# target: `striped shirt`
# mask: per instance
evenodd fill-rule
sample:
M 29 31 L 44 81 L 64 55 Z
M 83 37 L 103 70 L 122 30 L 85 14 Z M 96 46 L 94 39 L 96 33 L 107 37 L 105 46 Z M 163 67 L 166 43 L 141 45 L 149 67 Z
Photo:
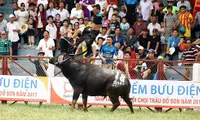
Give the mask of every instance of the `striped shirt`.
M 187 12 L 188 13 L 180 14 L 179 19 L 180 23 L 187 29 L 190 29 L 190 22 L 193 21 L 194 18 L 193 17 L 191 13 Z
M 195 57 L 197 56 L 198 50 L 196 48 L 192 47 L 189 49 L 185 49 L 183 52 L 183 56 L 185 61 L 195 61 Z M 191 65 L 194 63 L 185 63 L 185 65 Z

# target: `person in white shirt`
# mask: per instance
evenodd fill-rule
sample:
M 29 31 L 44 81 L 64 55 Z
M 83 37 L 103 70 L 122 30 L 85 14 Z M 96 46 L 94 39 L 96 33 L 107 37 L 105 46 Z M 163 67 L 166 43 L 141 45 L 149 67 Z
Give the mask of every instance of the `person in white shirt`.
M 104 39 L 103 44 L 103 45 L 106 44 L 107 40 L 106 39 L 108 35 L 107 33 L 108 31 L 107 32 L 107 27 L 106 26 L 102 26 L 101 31 L 102 32 L 98 34 L 95 40 L 97 44 L 97 41 L 100 36 L 101 37 Z
M 55 17 L 57 13 L 57 11 L 54 7 L 54 2 L 50 2 L 49 4 L 49 8 L 46 13 L 46 17 L 47 19 L 50 15 L 54 17 L 54 21 L 56 17 Z
M 153 8 L 153 4 L 152 4 L 151 0 L 141 0 L 139 4 L 139 9 L 138 10 L 139 14 L 142 14 L 143 18 L 143 20 L 147 22 L 150 21 Z
M 39 4 L 43 4 L 46 10 L 48 4 L 48 0 L 38 0 L 37 3 L 37 7 Z
M 149 29 L 149 33 L 152 37 L 153 33 L 153 29 L 157 29 L 160 33 L 161 27 L 159 23 L 157 23 L 157 16 L 153 15 L 155 16 L 152 16 L 152 21 L 147 27 L 148 31 Z
M 53 16 L 49 16 L 48 19 L 48 26 L 47 24 L 46 29 L 49 33 L 50 38 L 54 40 L 55 44 L 58 43 L 56 42 L 57 34 L 57 28 L 55 24 L 53 22 Z M 55 55 L 55 51 L 54 50 L 53 55 Z M 56 46 L 57 45 L 55 45 L 55 46 Z
M 81 8 L 81 7 L 80 3 L 76 3 L 75 8 L 74 8 L 71 10 L 70 21 L 73 25 L 75 22 L 78 22 L 78 19 L 83 18 L 84 18 L 84 13 L 82 9 Z
M 68 10 L 67 10 L 64 8 L 65 6 L 64 2 L 61 1 L 59 4 L 59 9 L 57 11 L 58 14 L 60 14 L 60 20 L 63 21 L 65 19 L 69 19 L 69 14 Z
M 100 11 L 102 11 L 107 4 L 107 1 L 105 0 L 95 0 L 95 4 L 99 4 L 101 9 Z
M 181 0 L 177 2 L 177 7 L 180 8 L 182 6 L 186 6 L 188 11 L 191 11 L 191 5 L 189 1 L 187 0 Z
M 17 22 L 15 22 L 15 16 L 12 14 L 9 15 L 10 22 L 8 23 L 7 24 L 8 39 L 11 40 L 12 44 L 12 55 L 18 55 L 18 49 L 20 46 L 19 38 L 18 33 L 20 32 L 19 27 L 19 23 Z
M 112 16 L 114 12 L 114 9 L 118 7 L 114 4 L 113 0 L 110 0 L 110 4 L 107 6 L 107 10 L 106 10 L 108 14 L 108 20 L 111 20 Z
M 53 57 L 53 50 L 55 50 L 55 44 L 53 40 L 53 38 L 52 40 L 49 36 L 49 32 L 48 31 L 44 31 L 44 35 L 43 33 L 44 38 L 40 40 L 39 44 L 38 45 L 39 52 L 44 52 L 46 57 Z

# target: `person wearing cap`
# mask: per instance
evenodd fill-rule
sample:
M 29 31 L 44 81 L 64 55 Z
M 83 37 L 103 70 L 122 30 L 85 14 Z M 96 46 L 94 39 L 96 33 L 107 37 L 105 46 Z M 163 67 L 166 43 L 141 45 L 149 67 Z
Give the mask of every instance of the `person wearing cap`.
M 138 11 L 140 15 L 141 13 L 143 17 L 143 21 L 144 21 L 148 24 L 150 22 L 153 8 L 153 2 L 152 4 L 151 0 L 141 0 L 139 4 Z
M 12 52 L 13 50 L 12 55 L 18 55 L 18 49 L 20 48 L 19 35 L 18 35 L 20 31 L 19 27 L 20 29 L 19 23 L 15 21 L 15 16 L 12 14 L 9 15 L 10 22 L 8 23 L 7 24 L 8 39 L 11 40 L 12 44 Z
M 6 26 L 7 22 L 4 18 L 4 14 L 2 13 L 0 13 L 0 34 L 1 36 L 1 31 L 6 31 L 7 29 L 7 24 Z
M 179 8 L 176 6 L 174 6 L 174 0 L 168 0 L 168 5 L 167 6 L 172 6 L 172 12 L 173 14 L 177 14 L 179 12 Z M 164 7 L 163 12 L 168 13 L 167 8 L 166 6 L 165 8 Z
M 153 49 L 154 49 L 156 55 L 159 55 L 161 51 L 160 48 L 160 37 L 157 29 L 153 29 L 153 33 L 151 37 L 150 35 L 150 38 L 148 42 L 148 48 Z
M 180 9 L 180 14 L 178 20 L 179 22 L 180 20 L 180 25 L 183 25 L 184 26 L 186 31 L 185 31 L 184 35 L 182 32 L 180 36 L 182 37 L 182 36 L 190 38 L 188 37 L 191 37 L 191 24 L 192 24 L 194 20 L 193 15 L 189 12 L 187 12 L 186 7 L 187 6 L 181 6 Z
M 84 18 L 84 13 L 82 9 L 81 8 L 81 7 L 80 3 L 76 3 L 75 7 L 71 10 L 70 21 L 73 25 L 76 21 L 77 23 L 79 18 Z
M 146 56 L 145 52 L 144 47 L 140 46 L 138 48 L 138 52 L 139 58 L 137 59 L 145 59 L 146 57 Z
M 143 29 L 147 28 L 147 26 L 146 22 L 143 21 L 143 17 L 140 13 L 137 17 L 137 21 L 134 23 L 132 27 L 134 31 L 136 36 L 139 37 L 141 34 Z

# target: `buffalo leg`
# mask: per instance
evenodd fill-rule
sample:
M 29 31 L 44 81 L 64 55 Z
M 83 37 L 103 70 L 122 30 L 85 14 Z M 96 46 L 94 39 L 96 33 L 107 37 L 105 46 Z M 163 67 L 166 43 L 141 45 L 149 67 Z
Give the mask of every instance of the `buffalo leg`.
M 112 109 L 111 110 L 112 113 L 120 104 L 118 97 L 119 96 L 113 95 L 108 95 L 113 105 Z
M 89 111 L 87 109 L 87 97 L 89 97 L 85 94 L 82 95 L 83 103 L 83 109 L 85 112 Z
M 134 113 L 131 100 L 130 101 L 129 95 L 123 95 L 120 97 L 122 97 L 129 107 L 132 114 L 133 113 Z
M 77 90 L 74 90 L 72 103 L 71 110 L 72 112 L 74 109 L 80 94 L 80 92 L 74 92 Z

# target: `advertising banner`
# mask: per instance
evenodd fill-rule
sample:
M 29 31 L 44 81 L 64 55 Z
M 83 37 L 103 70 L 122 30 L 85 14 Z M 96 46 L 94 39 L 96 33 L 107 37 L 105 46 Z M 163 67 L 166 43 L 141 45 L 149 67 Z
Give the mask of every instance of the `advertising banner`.
M 48 89 L 48 78 L 46 77 L 40 77 L 22 76 L 12 76 L 0 75 L 0 100 L 20 101 L 25 101 L 42 102 L 47 102 L 47 99 L 49 98 Z
M 157 107 L 176 108 L 200 108 L 200 83 L 192 81 L 166 81 L 146 80 L 130 80 L 131 84 L 130 97 L 133 103 L 133 106 L 150 107 Z M 71 103 L 73 94 L 73 89 L 67 79 L 63 77 L 52 77 L 51 80 L 51 94 L 50 103 L 58 103 L 67 104 Z M 112 105 L 108 97 L 105 98 L 101 96 L 89 96 L 88 99 L 88 104 L 91 105 Z M 123 100 L 123 99 L 119 98 L 120 102 L 121 102 L 121 106 L 126 106 L 126 104 Z M 82 100 L 81 94 L 78 100 L 78 103 L 81 104 Z

